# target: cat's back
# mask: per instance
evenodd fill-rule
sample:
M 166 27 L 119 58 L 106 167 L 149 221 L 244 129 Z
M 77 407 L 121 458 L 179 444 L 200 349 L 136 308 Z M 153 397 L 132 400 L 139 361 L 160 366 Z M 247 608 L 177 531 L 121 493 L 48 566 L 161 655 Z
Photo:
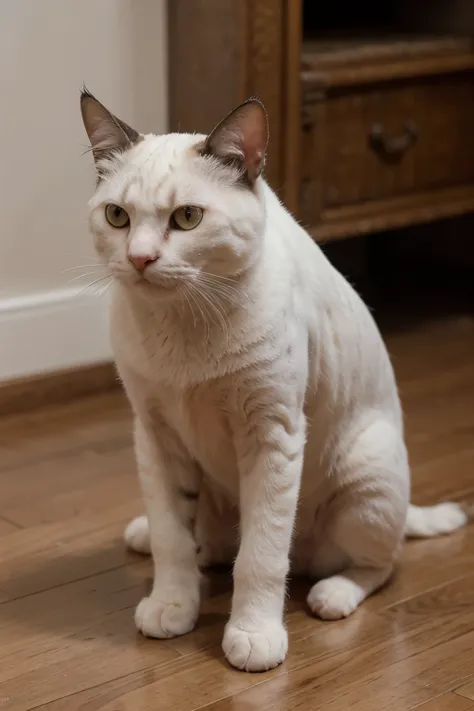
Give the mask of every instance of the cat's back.
M 329 261 L 321 249 L 310 236 L 286 210 L 273 193 L 268 195 L 268 229 L 275 247 L 273 257 L 281 265 L 273 267 L 285 270 L 288 298 L 294 305 L 294 311 L 307 328 L 309 371 L 307 400 L 311 404 L 313 394 L 319 404 L 324 400 L 323 409 L 327 413 L 329 407 L 335 412 L 344 410 L 357 401 L 370 407 L 381 406 L 393 411 L 395 418 L 399 420 L 399 403 L 393 371 L 388 354 L 377 326 L 368 308 L 354 288 Z

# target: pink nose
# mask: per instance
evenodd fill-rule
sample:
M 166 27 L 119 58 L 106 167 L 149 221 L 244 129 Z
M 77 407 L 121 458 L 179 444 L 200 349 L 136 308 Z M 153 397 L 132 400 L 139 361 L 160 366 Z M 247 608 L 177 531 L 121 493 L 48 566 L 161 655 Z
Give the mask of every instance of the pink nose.
M 140 272 L 144 271 L 145 267 L 154 262 L 158 259 L 158 255 L 152 254 L 138 255 L 134 255 L 129 255 L 129 259 L 135 267 Z

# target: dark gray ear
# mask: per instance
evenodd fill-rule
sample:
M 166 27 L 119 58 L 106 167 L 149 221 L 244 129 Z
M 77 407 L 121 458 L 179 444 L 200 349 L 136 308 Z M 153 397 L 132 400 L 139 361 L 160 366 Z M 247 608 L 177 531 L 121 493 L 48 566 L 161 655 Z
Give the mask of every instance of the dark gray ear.
M 90 141 L 95 161 L 105 158 L 118 151 L 124 151 L 140 140 L 140 134 L 116 117 L 103 106 L 85 87 L 81 93 L 81 111 L 84 125 Z
M 235 109 L 217 125 L 207 138 L 204 147 L 203 154 L 212 155 L 229 163 L 235 163 L 243 170 L 250 183 L 254 183 L 263 169 L 269 134 L 267 114 L 263 104 L 257 99 L 252 98 Z

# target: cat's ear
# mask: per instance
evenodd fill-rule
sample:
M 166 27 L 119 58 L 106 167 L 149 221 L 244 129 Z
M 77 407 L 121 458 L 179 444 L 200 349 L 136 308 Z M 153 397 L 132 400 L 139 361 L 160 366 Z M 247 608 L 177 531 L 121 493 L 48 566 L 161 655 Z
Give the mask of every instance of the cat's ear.
M 126 150 L 141 139 L 140 134 L 125 123 L 116 117 L 103 106 L 85 87 L 81 93 L 80 105 L 84 125 L 90 141 L 95 162 L 101 159 L 106 158 L 114 153 Z
M 260 174 L 264 165 L 269 133 L 267 114 L 263 104 L 257 99 L 250 99 L 234 110 L 216 126 L 206 140 L 203 153 L 208 155 L 212 155 L 228 163 L 233 163 L 239 166 L 244 172 L 249 181 L 253 184 Z

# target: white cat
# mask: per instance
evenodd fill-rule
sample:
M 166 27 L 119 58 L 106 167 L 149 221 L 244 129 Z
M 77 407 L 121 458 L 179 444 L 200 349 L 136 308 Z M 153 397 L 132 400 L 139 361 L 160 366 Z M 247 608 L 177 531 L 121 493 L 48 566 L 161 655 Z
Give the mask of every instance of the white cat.
M 429 536 L 452 531 L 467 523 L 467 515 L 458 504 L 447 503 L 423 510 L 409 505 L 410 481 L 400 405 L 391 364 L 378 331 L 364 303 L 282 205 L 261 176 L 268 137 L 266 112 L 258 100 L 249 100 L 224 119 L 209 136 L 180 134 L 142 136 L 119 120 L 86 91 L 80 100 L 100 179 L 90 205 L 90 224 L 97 250 L 112 275 L 111 334 L 117 366 L 134 411 L 137 462 L 147 513 L 128 526 L 125 539 L 132 548 L 153 554 L 155 573 L 152 593 L 137 606 L 136 625 L 147 636 L 165 638 L 190 632 L 198 619 L 200 599 L 200 566 L 235 559 L 232 609 L 222 645 L 231 665 L 249 671 L 268 670 L 285 660 L 288 642 L 283 617 L 290 549 L 293 570 L 318 579 L 307 597 L 311 612 L 328 621 L 343 618 L 390 578 L 404 535 Z

